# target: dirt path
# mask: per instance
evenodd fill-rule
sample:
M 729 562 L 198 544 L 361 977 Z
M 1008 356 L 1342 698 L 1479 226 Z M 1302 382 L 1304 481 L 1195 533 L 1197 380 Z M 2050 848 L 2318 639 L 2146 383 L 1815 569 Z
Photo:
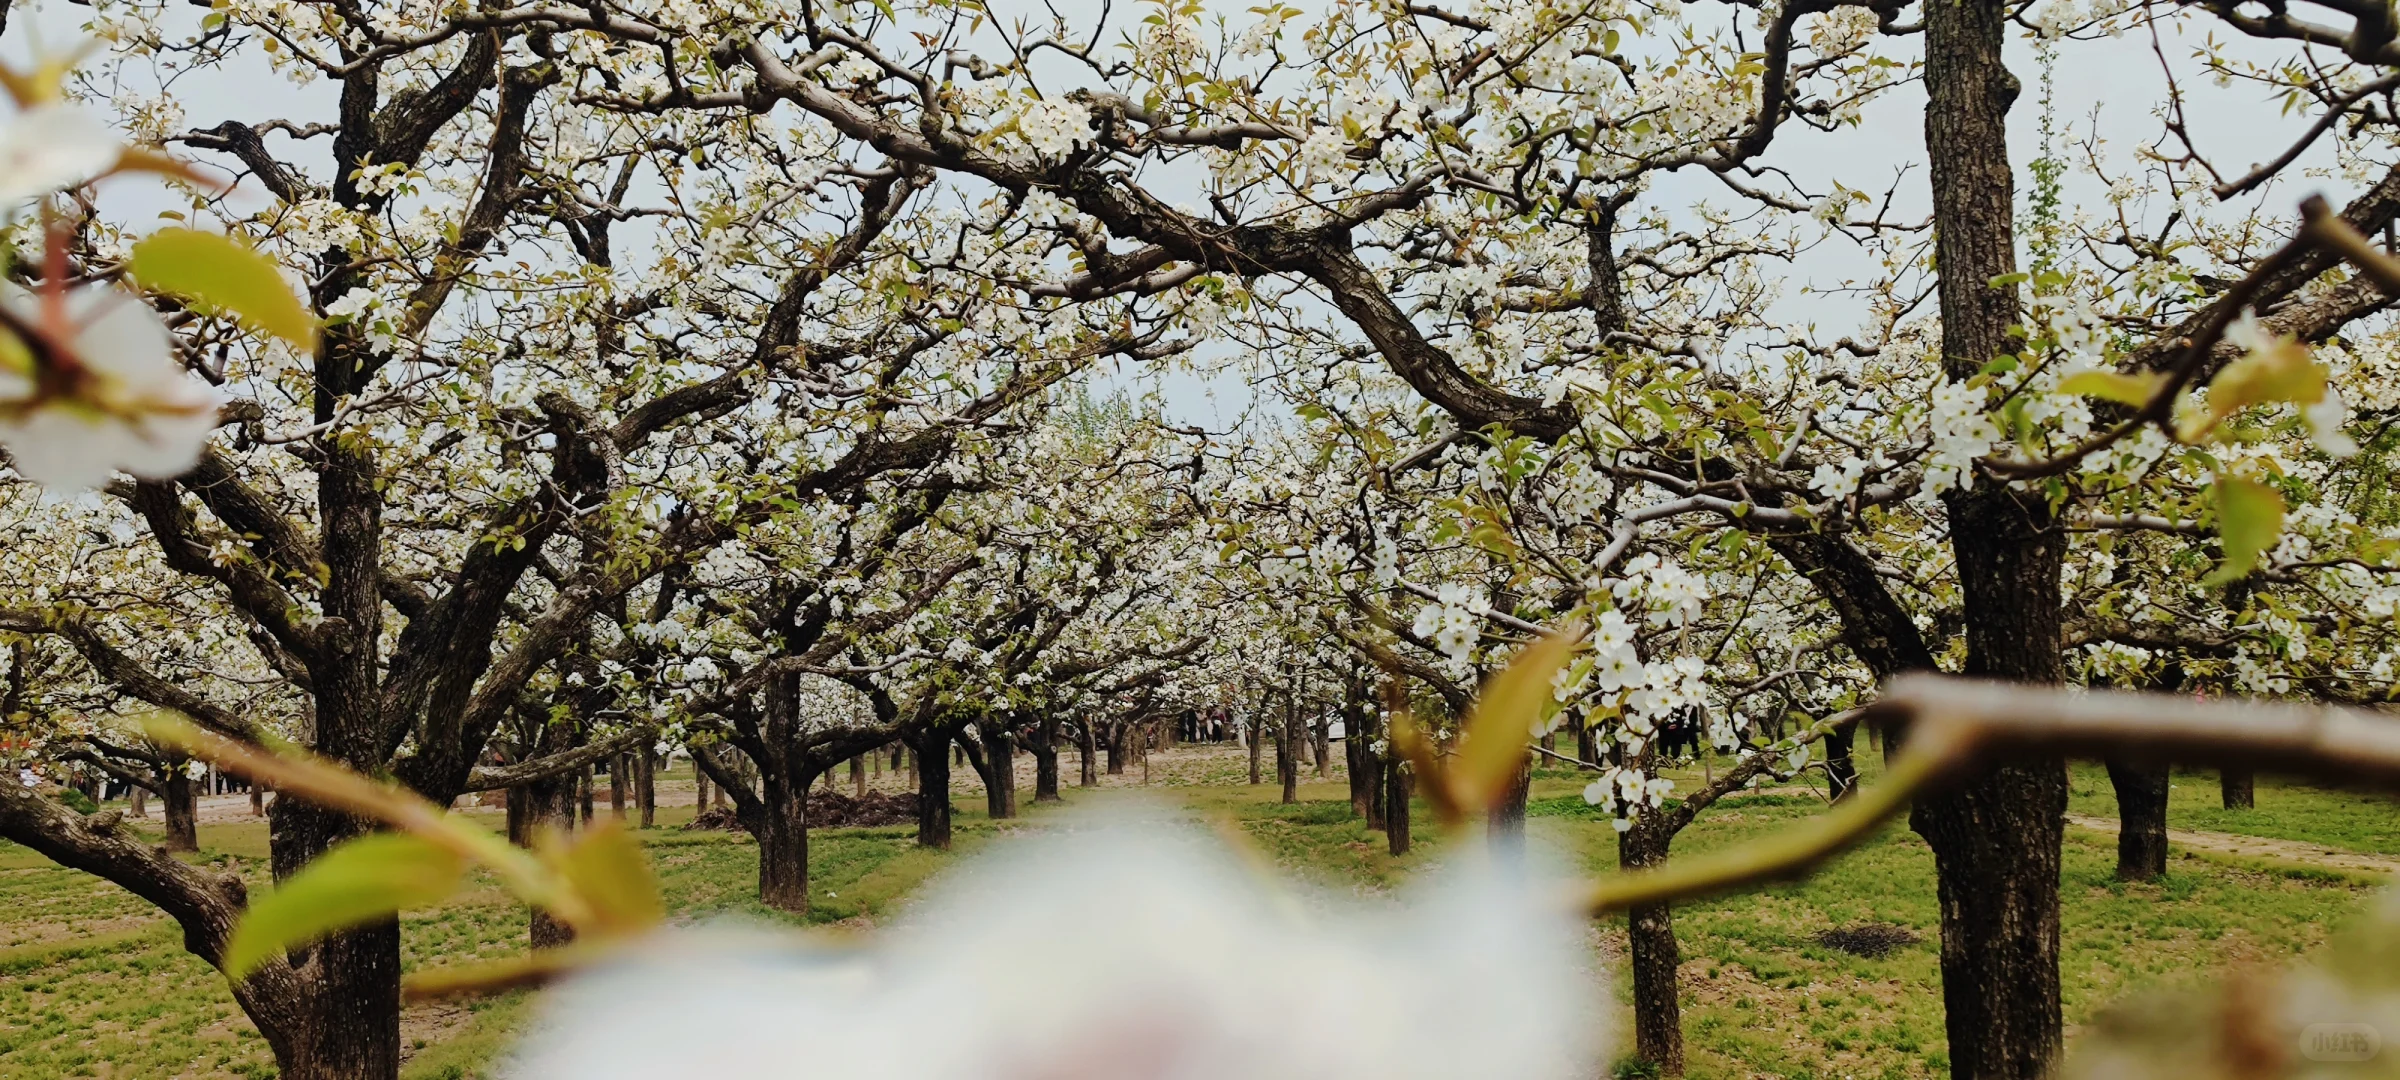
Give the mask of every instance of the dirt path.
M 2400 858 L 2324 847 L 2318 844 L 2221 832 L 2168 829 L 2170 847 L 2342 870 L 2379 874 L 2400 874 Z M 2120 821 L 2112 818 L 2069 813 L 2067 821 L 2077 827 L 2114 837 L 2120 830 Z

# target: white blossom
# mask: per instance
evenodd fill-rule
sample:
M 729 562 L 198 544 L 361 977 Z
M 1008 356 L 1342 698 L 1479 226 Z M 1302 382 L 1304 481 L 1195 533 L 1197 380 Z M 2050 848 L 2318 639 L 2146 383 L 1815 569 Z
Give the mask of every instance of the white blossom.
M 517 1060 L 519 1080 L 643 1080 L 667 1074 L 743 1078 L 840 1076 L 865 1080 L 1109 1080 L 1135 1076 L 1171 1080 L 1451 1080 L 1478 1075 L 1523 1080 L 1579 1080 L 1601 1067 L 1608 1020 L 1598 985 L 1583 968 L 1582 923 L 1481 859 L 1396 912 L 1300 910 L 1201 837 L 1153 826 L 1108 826 L 1025 839 L 1017 850 L 967 869 L 871 951 L 783 948 L 723 931 L 664 940 L 635 958 L 563 989 Z
M 1078 102 L 1046 99 L 1026 102 L 1017 115 L 1017 133 L 1035 153 L 1045 158 L 1055 158 L 1072 151 L 1076 146 L 1090 142 L 1093 136 L 1090 110 Z
M 57 190 L 77 186 L 114 167 L 123 152 L 122 143 L 100 118 L 71 103 L 47 103 L 22 111 L 4 128 L 0 128 L 0 206 L 10 207 Z
M 86 286 L 69 291 L 63 300 L 70 337 L 54 343 L 63 354 L 37 360 L 20 342 L 0 354 L 0 446 L 6 446 L 20 475 L 58 491 L 98 488 L 117 469 L 148 479 L 168 479 L 192 468 L 217 421 L 218 392 L 187 374 L 176 361 L 168 331 L 150 306 L 107 286 Z M 42 326 L 42 301 L 18 287 L 0 287 L 0 301 L 25 325 Z

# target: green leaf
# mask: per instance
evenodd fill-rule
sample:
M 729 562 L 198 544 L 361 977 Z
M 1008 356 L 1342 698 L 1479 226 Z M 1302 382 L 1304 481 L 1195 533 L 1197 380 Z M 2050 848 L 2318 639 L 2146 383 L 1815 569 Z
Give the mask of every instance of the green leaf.
M 434 904 L 450 896 L 459 885 L 465 864 L 458 854 L 410 833 L 375 833 L 336 846 L 249 906 L 227 945 L 221 965 L 229 979 L 240 980 L 268 958 L 285 949 L 339 930 L 395 915 L 402 910 Z
M 593 911 L 600 924 L 592 928 L 607 934 L 631 934 L 649 929 L 664 921 L 664 909 L 655 878 L 637 842 L 621 824 L 609 821 L 583 832 L 558 860 L 558 869 Z
M 1533 731 L 1552 705 L 1552 678 L 1571 656 L 1576 640 L 1573 635 L 1554 632 L 1526 646 L 1506 669 L 1487 681 L 1470 715 L 1453 772 L 1452 790 L 1463 810 L 1472 813 L 1491 807 L 1525 760 Z
M 2307 346 L 2278 334 L 2223 368 L 2210 383 L 2206 411 L 2187 417 L 2179 427 L 2178 438 L 2189 443 L 2215 428 L 2222 420 L 2249 406 L 2277 401 L 2307 406 L 2323 400 L 2326 386 L 2326 370 L 2316 362 Z
M 2151 372 L 2132 374 L 2111 371 L 2095 370 L 2074 374 L 2062 380 L 2057 388 L 2059 393 L 2100 398 L 2133 406 L 2145 405 L 2154 397 L 2166 380 L 2163 373 Z
M 2225 562 L 2203 582 L 2213 588 L 2244 578 L 2253 570 L 2260 556 L 2275 544 L 2282 530 L 2286 507 L 2281 493 L 2267 484 L 2239 477 L 2220 477 L 2213 488 Z
M 250 329 L 283 339 L 300 350 L 314 349 L 318 322 L 288 286 L 272 260 L 240 242 L 222 234 L 182 228 L 166 228 L 150 234 L 134 246 L 126 266 L 134 280 L 143 287 L 182 298 L 198 308 L 235 317 Z

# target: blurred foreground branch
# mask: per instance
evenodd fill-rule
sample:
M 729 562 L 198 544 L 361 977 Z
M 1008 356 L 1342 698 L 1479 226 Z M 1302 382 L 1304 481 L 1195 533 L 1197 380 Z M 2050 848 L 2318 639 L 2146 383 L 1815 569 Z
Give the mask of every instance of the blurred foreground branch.
M 2400 789 L 2400 717 L 2363 709 L 2266 701 L 2198 699 L 2185 695 L 2042 687 L 1916 674 L 1895 678 L 1864 718 L 1906 731 L 1906 742 L 1879 783 L 1817 818 L 1750 844 L 1649 870 L 1606 878 L 1583 887 L 1577 902 L 1595 914 L 1792 879 L 1862 839 L 1925 791 L 2000 756 L 2033 753 L 2085 756 L 2128 755 L 2183 764 L 2227 764 L 2342 782 Z

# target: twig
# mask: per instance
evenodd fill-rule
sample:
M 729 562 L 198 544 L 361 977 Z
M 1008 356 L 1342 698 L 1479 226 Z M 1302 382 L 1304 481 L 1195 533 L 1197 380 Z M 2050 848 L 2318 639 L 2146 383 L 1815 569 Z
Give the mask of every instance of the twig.
M 1964 729 L 1940 728 L 1928 731 L 1912 731 L 1909 745 L 1877 786 L 1860 791 L 1828 813 L 1754 843 L 1649 870 L 1603 878 L 1582 888 L 1580 906 L 1597 915 L 1791 878 L 1857 842 L 1909 804 L 1914 795 L 1963 759 L 1970 742 Z
M 2184 353 L 2155 393 L 2125 421 L 2055 456 L 2042 459 L 1985 458 L 1978 465 L 1995 475 L 2019 481 L 2066 473 L 2087 458 L 2154 422 L 2164 428 L 2178 397 L 2197 377 L 2226 331 L 2270 278 L 2320 248 L 2350 262 L 2387 294 L 2400 297 L 2400 261 L 2379 250 L 2330 208 L 2322 197 L 2312 196 L 2299 206 L 2304 224 L 2298 234 L 2234 284 L 2214 305 L 2198 331 L 2183 342 Z

